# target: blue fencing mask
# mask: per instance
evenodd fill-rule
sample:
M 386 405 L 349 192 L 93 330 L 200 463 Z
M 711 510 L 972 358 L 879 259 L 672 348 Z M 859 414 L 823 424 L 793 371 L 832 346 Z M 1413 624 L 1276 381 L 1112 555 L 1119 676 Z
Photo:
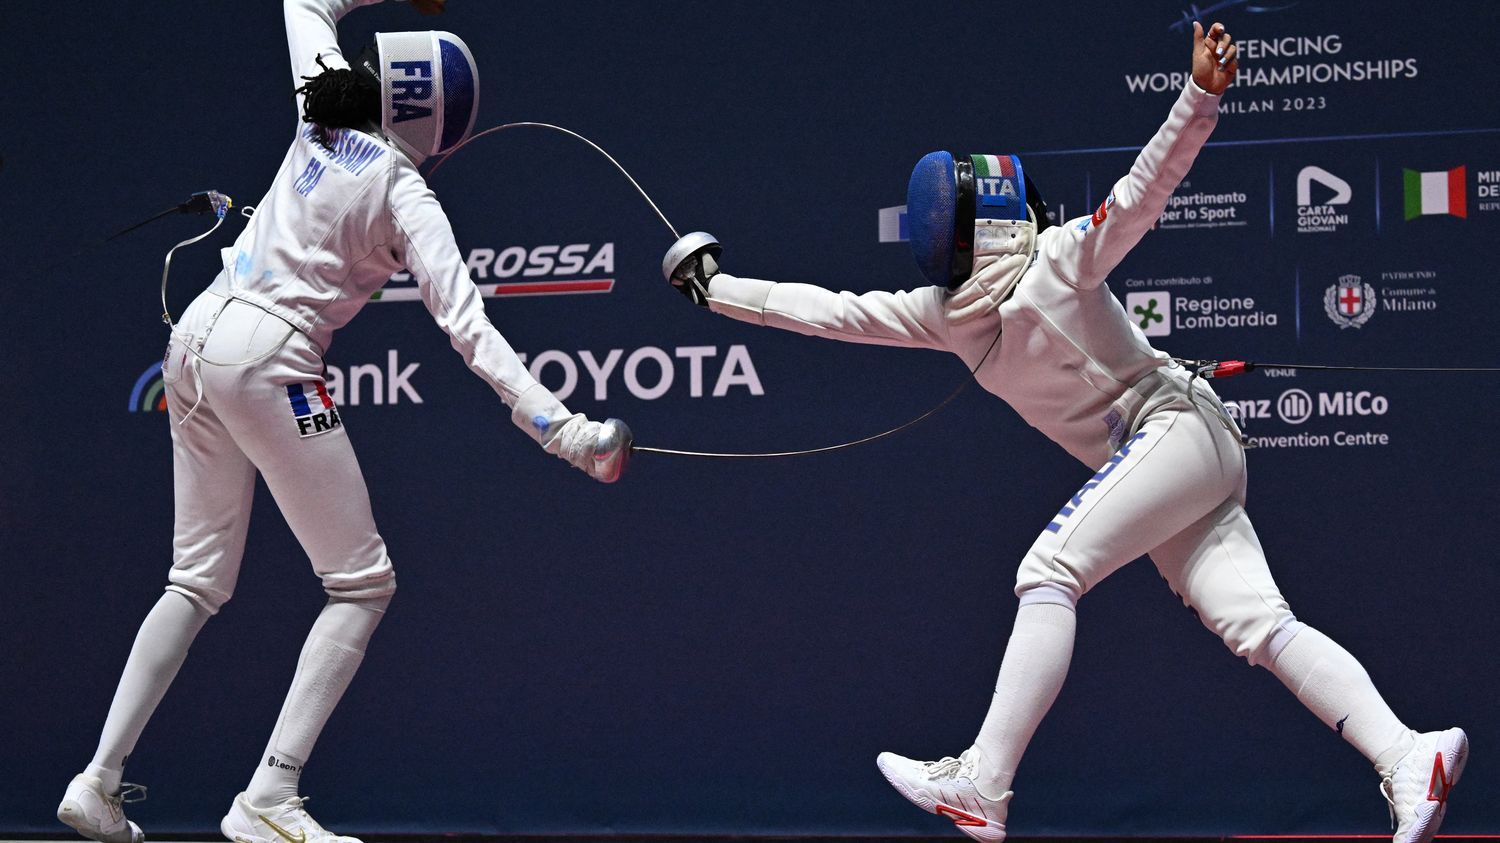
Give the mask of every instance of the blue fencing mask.
M 973 243 L 976 221 L 990 220 L 1027 221 L 1029 201 L 1034 209 L 1038 232 L 1047 225 L 1045 208 L 1038 193 L 1025 176 L 1020 159 L 1014 155 L 981 155 L 959 156 L 941 150 L 922 157 L 912 171 L 907 194 L 907 225 L 912 252 L 922 272 L 931 283 L 954 290 L 973 273 L 974 257 Z

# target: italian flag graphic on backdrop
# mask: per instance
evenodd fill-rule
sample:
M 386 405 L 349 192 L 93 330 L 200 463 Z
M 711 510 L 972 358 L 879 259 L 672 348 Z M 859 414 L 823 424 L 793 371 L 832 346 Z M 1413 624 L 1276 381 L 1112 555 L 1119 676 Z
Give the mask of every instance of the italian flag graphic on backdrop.
M 1404 169 L 1404 219 L 1408 221 L 1423 215 L 1451 215 L 1462 218 L 1467 217 L 1466 196 L 1466 166 L 1460 166 L 1446 171 L 1422 172 L 1409 169 Z

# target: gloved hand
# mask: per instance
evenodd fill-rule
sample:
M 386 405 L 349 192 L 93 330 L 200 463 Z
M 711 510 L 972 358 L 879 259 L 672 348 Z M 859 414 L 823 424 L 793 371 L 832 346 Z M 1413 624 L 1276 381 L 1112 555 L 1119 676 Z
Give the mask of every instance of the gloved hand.
M 558 456 L 602 483 L 612 483 L 619 479 L 629 460 L 633 436 L 627 425 L 618 419 L 609 419 L 602 423 L 591 421 L 580 415 L 568 421 L 558 434 L 560 445 L 557 451 Z
M 715 238 L 704 232 L 694 232 L 678 239 L 667 252 L 663 261 L 663 272 L 668 281 L 693 303 L 702 307 L 708 306 L 708 291 L 710 280 L 720 271 L 716 260 L 722 250 Z

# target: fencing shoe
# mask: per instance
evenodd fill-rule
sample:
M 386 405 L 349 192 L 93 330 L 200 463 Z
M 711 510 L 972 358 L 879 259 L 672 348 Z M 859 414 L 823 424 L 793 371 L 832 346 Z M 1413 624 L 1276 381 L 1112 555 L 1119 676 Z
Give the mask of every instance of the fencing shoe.
M 1450 791 L 1461 775 L 1468 755 L 1468 739 L 1463 729 L 1451 728 L 1445 731 L 1416 734 L 1413 748 L 1394 765 L 1389 776 L 1382 778 L 1381 789 L 1390 805 L 1395 843 L 1428 843 L 1436 833 L 1444 817 Z
M 362 843 L 356 838 L 338 835 L 324 829 L 304 809 L 305 797 L 295 797 L 268 807 L 257 807 L 249 804 L 244 793 L 240 793 L 235 799 L 229 811 L 220 824 L 221 833 L 233 843 Z
M 978 763 L 978 750 L 972 747 L 957 758 L 948 757 L 932 762 L 916 761 L 888 752 L 878 755 L 877 763 L 883 775 L 905 798 L 924 810 L 949 819 L 964 833 L 970 837 L 988 843 L 999 843 L 1005 839 L 1005 822 L 1012 791 L 1007 791 L 994 800 L 979 794 L 973 780 Z
M 145 788 L 139 785 L 123 784 L 119 793 L 114 795 L 105 794 L 99 777 L 81 773 L 72 779 L 57 810 L 57 818 L 87 838 L 105 843 L 142 843 L 145 835 L 136 824 L 126 819 L 123 808 L 123 803 L 140 801 L 145 798 Z

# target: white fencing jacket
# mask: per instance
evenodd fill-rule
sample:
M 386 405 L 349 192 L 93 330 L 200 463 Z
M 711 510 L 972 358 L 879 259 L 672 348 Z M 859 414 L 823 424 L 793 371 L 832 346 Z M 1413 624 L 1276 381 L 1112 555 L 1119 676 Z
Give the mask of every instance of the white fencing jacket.
M 1103 465 L 1128 433 L 1138 427 L 1145 402 L 1167 384 L 1186 396 L 1187 375 L 1151 345 L 1104 282 L 1107 275 L 1156 222 L 1217 122 L 1219 98 L 1189 82 L 1164 123 L 1094 214 L 1051 227 L 1036 236 L 1034 262 L 1017 267 L 1014 255 L 976 255 L 974 276 L 954 293 L 936 285 L 907 292 L 836 293 L 810 284 L 782 283 L 719 274 L 710 279 L 710 309 L 735 318 L 812 335 L 865 343 L 941 349 L 956 353 L 971 368 L 980 362 L 999 332 L 1000 340 L 975 374 L 984 388 L 1008 402 L 1025 420 L 1089 466 Z M 1024 272 L 1009 297 L 975 314 L 975 297 L 1013 271 Z
M 326 353 L 335 332 L 349 322 L 394 273 L 407 268 L 419 286 L 422 301 L 468 365 L 512 407 L 527 390 L 535 390 L 517 423 L 545 444 L 535 420 L 539 414 L 553 421 L 568 413 L 538 384 L 485 314 L 482 297 L 471 280 L 442 207 L 413 162 L 380 135 L 351 129 L 326 130 L 300 122 L 294 139 L 271 186 L 233 246 L 223 250 L 224 269 L 213 290 L 252 303 L 291 323 Z M 330 68 L 348 68 L 336 41 L 335 22 L 351 9 L 380 0 L 286 0 L 285 17 L 295 86 L 322 71 L 317 58 Z

